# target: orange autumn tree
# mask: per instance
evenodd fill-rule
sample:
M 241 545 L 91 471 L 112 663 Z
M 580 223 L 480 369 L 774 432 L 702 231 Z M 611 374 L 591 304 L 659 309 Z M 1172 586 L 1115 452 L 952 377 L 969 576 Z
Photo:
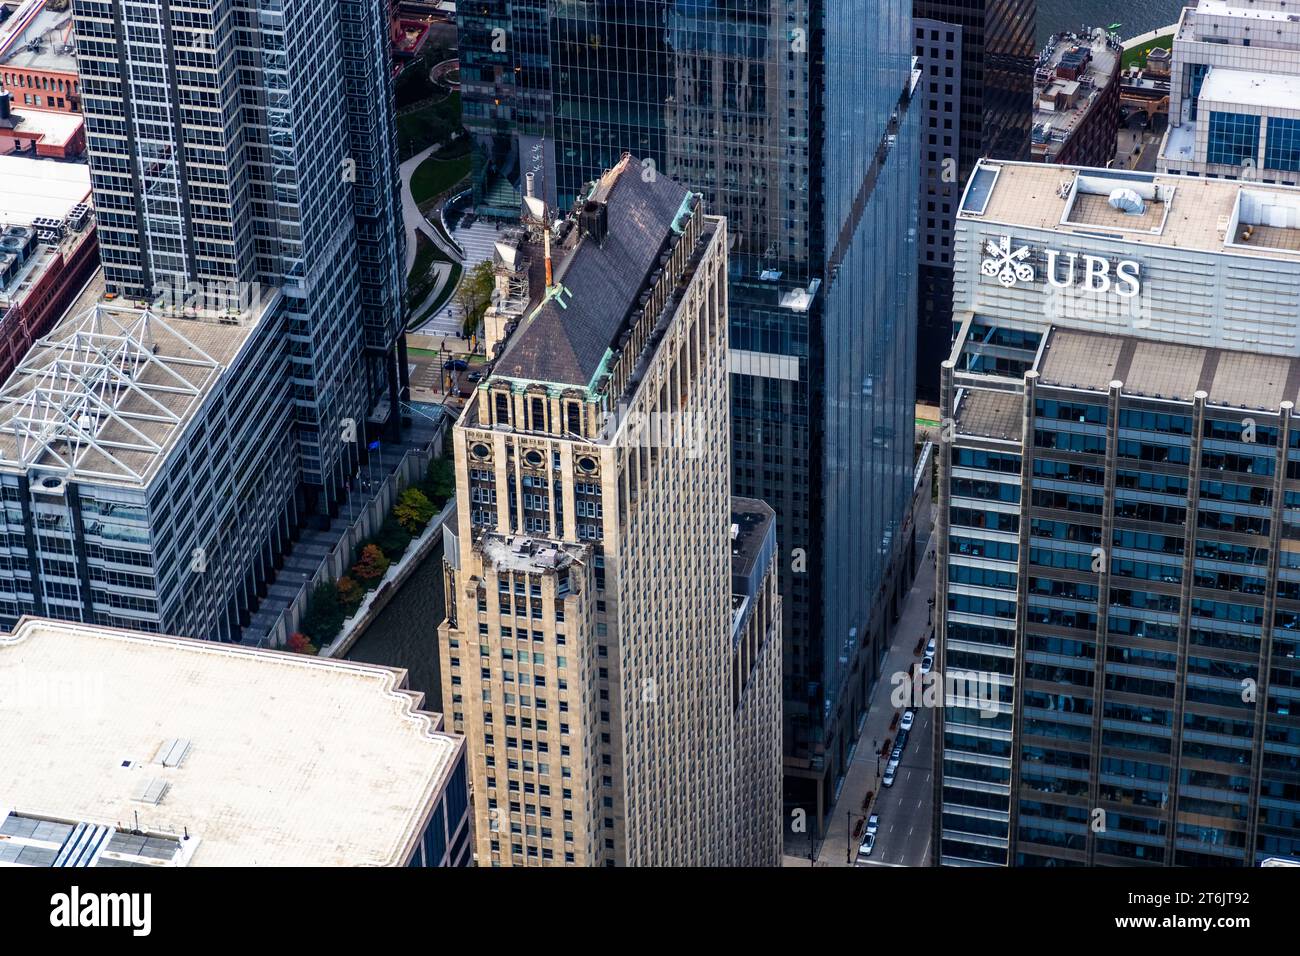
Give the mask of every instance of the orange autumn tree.
M 352 567 L 352 576 L 366 588 L 372 587 L 383 577 L 391 563 L 378 546 L 374 544 L 368 544 L 362 550 L 358 560 Z
M 353 608 L 361 603 L 366 590 L 351 577 L 345 576 L 339 579 L 335 585 L 338 595 L 339 601 L 344 607 Z

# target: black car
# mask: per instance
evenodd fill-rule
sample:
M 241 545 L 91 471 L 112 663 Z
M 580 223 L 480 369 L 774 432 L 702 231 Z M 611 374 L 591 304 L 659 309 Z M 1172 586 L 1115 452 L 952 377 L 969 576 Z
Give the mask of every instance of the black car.
M 895 744 L 896 748 L 900 751 L 906 747 L 908 736 L 908 731 L 899 731 Z
M 455 359 L 453 360 L 448 360 L 443 363 L 443 369 L 446 370 L 463 371 L 468 369 L 468 363 L 463 360 Z

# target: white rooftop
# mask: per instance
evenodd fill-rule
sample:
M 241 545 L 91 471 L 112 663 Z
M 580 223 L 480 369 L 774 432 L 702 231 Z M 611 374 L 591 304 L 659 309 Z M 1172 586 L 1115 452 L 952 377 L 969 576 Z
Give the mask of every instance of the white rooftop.
M 90 167 L 80 164 L 0 155 L 0 224 L 17 225 L 30 225 L 34 218 L 47 217 L 63 220 L 75 204 L 91 203 Z M 80 118 L 75 116 L 70 118 L 75 123 Z
M 1200 90 L 1200 99 L 1204 101 L 1261 107 L 1272 110 L 1300 110 L 1300 76 L 1234 70 L 1217 67 L 1211 69 L 1205 77 Z
M 402 865 L 424 829 L 426 818 L 454 770 L 464 741 L 436 731 L 440 718 L 417 710 L 423 695 L 401 689 L 405 672 L 376 666 L 25 617 L 12 635 L 0 635 L 0 811 L 161 833 L 186 834 L 194 841 L 189 866 L 307 866 Z M 155 761 L 170 750 L 170 766 Z

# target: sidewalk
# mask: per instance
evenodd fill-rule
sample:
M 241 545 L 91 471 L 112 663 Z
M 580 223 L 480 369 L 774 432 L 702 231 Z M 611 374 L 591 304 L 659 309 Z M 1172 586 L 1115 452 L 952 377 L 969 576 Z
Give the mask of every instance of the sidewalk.
M 883 772 L 885 760 L 877 761 L 877 751 L 886 737 L 895 738 L 896 730 L 890 726 L 897 712 L 890 699 L 894 689 L 893 674 L 906 671 L 914 661 L 919 668 L 920 655 L 913 654 L 917 642 L 930 634 L 930 600 L 935 595 L 935 568 L 930 559 L 936 538 L 931 531 L 918 566 L 916 577 L 910 590 L 896 631 L 896 635 L 869 701 L 868 712 L 837 801 L 827 817 L 827 831 L 817 858 L 817 866 L 850 866 L 850 825 L 847 815 L 851 810 L 854 824 L 862 813 L 862 803 L 868 791 L 880 792 L 876 768 Z M 928 839 L 931 820 L 914 822 L 923 826 Z

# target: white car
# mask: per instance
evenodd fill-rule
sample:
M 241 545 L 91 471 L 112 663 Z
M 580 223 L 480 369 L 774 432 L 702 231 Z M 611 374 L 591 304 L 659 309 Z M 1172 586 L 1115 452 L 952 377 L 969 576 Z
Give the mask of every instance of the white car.
M 873 812 L 868 818 L 866 831 L 868 835 L 873 835 L 878 832 L 879 824 L 879 815 Z
M 930 656 L 934 656 L 936 651 L 936 638 L 931 637 L 926 646 L 925 653 Z
M 934 659 L 931 655 L 927 655 L 922 659 L 921 666 L 921 674 L 926 675 L 933 669 Z
M 895 779 L 896 765 L 891 764 L 886 769 L 882 782 L 884 787 L 892 787 Z
M 915 716 L 913 710 L 907 709 L 903 715 L 900 725 L 900 729 L 903 731 L 910 731 L 913 725 Z
M 866 858 L 870 856 L 872 852 L 876 838 L 875 833 L 868 833 L 863 838 L 859 846 L 858 855 L 854 862 L 854 866 L 862 866 L 866 865 Z

